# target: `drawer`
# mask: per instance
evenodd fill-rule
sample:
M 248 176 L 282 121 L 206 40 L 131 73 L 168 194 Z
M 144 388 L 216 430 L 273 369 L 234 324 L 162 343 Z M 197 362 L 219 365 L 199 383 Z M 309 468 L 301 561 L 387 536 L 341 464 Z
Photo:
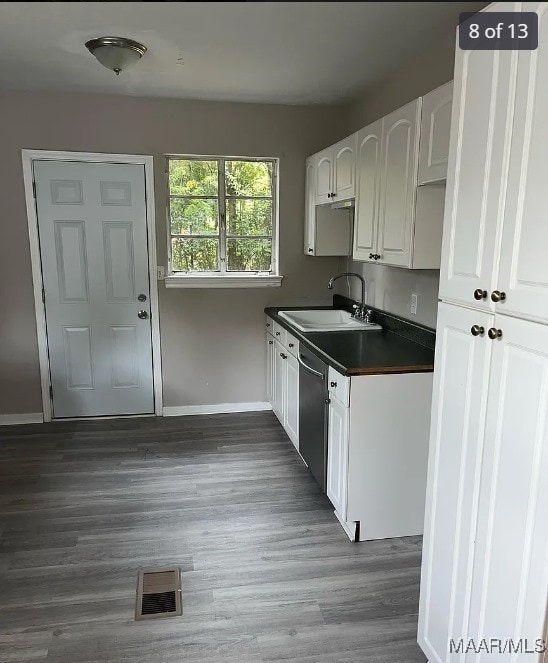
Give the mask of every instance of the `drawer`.
M 287 333 L 285 329 L 276 322 L 273 322 L 273 334 L 276 339 L 287 349 Z
M 265 316 L 265 328 L 267 332 L 273 335 L 274 333 L 274 322 L 269 316 Z
M 286 331 L 286 337 L 287 341 L 286 348 L 289 353 L 295 357 L 296 357 L 299 349 L 299 342 L 296 338 Z
M 329 392 L 343 404 L 347 407 L 349 406 L 350 378 L 342 375 L 331 367 L 329 367 L 328 374 L 328 384 Z

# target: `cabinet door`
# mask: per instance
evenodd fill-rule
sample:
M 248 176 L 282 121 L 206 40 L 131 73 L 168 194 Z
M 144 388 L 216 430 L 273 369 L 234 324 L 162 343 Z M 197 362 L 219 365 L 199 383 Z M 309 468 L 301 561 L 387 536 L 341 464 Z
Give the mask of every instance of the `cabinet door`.
M 548 186 L 546 162 L 548 151 L 548 90 L 546 84 L 548 77 L 548 3 L 528 2 L 522 4 L 522 11 L 537 12 L 539 24 L 539 43 L 537 51 L 517 51 L 517 75 L 508 182 L 504 219 L 499 277 L 495 288 L 506 293 L 506 299 L 496 306 L 497 312 L 507 313 L 548 323 Z
M 298 442 L 299 410 L 299 365 L 297 359 L 291 354 L 287 354 L 286 365 L 285 412 L 285 428 L 288 435 L 297 449 L 299 448 Z
M 269 333 L 266 336 L 266 397 L 268 402 L 272 403 L 274 390 L 273 388 L 274 370 L 274 342 L 273 338 Z
M 357 135 L 353 134 L 336 144 L 333 148 L 334 170 L 333 180 L 334 182 L 333 196 L 334 201 L 346 200 L 355 197 L 356 150 L 356 143 Z
M 508 120 L 511 110 L 512 62 L 518 51 L 485 51 L 461 50 L 457 43 L 451 128 L 440 277 L 440 298 L 493 312 L 494 306 L 489 298 L 481 299 L 481 292 L 494 290 L 497 244 L 501 223 L 502 198 L 506 179 L 506 156 L 509 141 Z M 511 11 L 516 3 L 498 4 L 489 6 L 488 11 Z
M 333 191 L 333 148 L 329 147 L 316 155 L 315 204 L 319 205 L 331 202 L 331 194 Z
M 274 360 L 273 364 L 274 368 L 272 408 L 274 412 L 282 424 L 285 425 L 285 399 L 286 377 L 286 370 L 287 365 L 284 359 L 285 353 L 283 346 L 278 341 L 274 341 Z
M 353 258 L 357 260 L 375 262 L 371 255 L 377 253 L 378 220 L 380 177 L 381 153 L 382 119 L 358 132 L 357 143 L 356 186 L 356 198 L 354 223 Z
M 479 508 L 468 637 L 499 637 L 527 640 L 530 647 L 544 635 L 548 590 L 548 407 L 548 326 L 497 314 L 494 326 L 502 331 L 502 338 L 490 342 L 493 347 Z M 521 653 L 510 658 L 517 663 L 546 660 L 541 656 Z
M 305 213 L 304 236 L 304 253 L 307 255 L 314 255 L 315 241 L 316 210 L 315 189 L 315 174 L 316 160 L 314 155 L 306 159 L 306 169 Z
M 418 184 L 422 184 L 446 179 L 449 148 L 453 84 L 449 82 L 424 96 L 422 105 L 419 156 L 419 165 Z
M 379 246 L 380 262 L 392 265 L 409 267 L 411 263 L 411 249 L 413 229 L 418 159 L 418 143 L 421 100 L 417 99 L 391 114 L 383 118 L 383 126 L 381 180 L 381 195 L 379 225 Z
M 458 663 L 461 654 L 448 654 L 448 639 L 464 637 L 467 631 L 467 613 L 471 584 L 470 570 L 477 510 L 490 358 L 493 343 L 487 336 L 487 330 L 493 325 L 494 315 L 443 303 L 439 305 L 432 408 L 420 600 L 418 641 L 430 661 Z M 484 328 L 483 334 L 475 336 L 470 332 L 474 324 Z
M 330 397 L 328 416 L 328 445 L 327 468 L 327 494 L 335 509 L 343 521 L 346 520 L 347 492 L 348 443 L 348 428 L 347 421 L 348 409 L 335 398 Z

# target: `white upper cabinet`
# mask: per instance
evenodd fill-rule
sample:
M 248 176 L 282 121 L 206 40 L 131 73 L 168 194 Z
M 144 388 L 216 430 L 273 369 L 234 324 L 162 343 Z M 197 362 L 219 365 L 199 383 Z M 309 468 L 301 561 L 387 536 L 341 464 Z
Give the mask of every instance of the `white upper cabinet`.
M 376 253 L 377 240 L 381 150 L 382 130 L 382 119 L 357 132 L 357 141 L 356 191 L 355 214 L 356 221 L 354 226 L 353 255 L 354 259 L 366 261 L 373 260 L 373 254 Z
M 331 195 L 333 191 L 333 183 L 334 161 L 333 147 L 329 147 L 316 155 L 315 196 L 315 204 L 320 205 L 331 202 Z
M 496 288 L 494 272 L 496 244 L 500 229 L 506 174 L 505 168 L 509 137 L 508 121 L 511 110 L 511 68 L 513 53 L 509 51 L 463 51 L 457 46 L 456 51 L 453 110 L 445 212 L 440 280 L 440 299 L 492 311 L 495 305 L 488 296 Z
M 304 254 L 314 255 L 315 235 L 316 211 L 315 204 L 315 198 L 316 172 L 315 168 L 316 156 L 307 157 L 306 163 L 305 200 L 305 217 L 304 240 Z
M 420 114 L 420 98 L 383 118 L 383 149 L 381 171 L 381 185 L 379 215 L 379 260 L 383 263 L 399 266 L 409 266 L 410 260 L 414 213 Z
M 355 197 L 356 150 L 357 134 L 353 134 L 338 143 L 333 148 L 333 161 L 334 165 L 333 176 L 333 188 L 331 198 L 335 202 L 347 200 Z
M 548 322 L 548 174 L 547 165 L 548 143 L 548 22 L 548 2 L 536 3 L 523 3 L 522 11 L 536 11 L 539 16 L 539 43 L 537 51 L 517 51 L 517 74 L 506 202 L 504 214 L 499 276 L 495 283 L 495 289 L 506 294 L 496 307 L 498 312 L 524 317 L 543 322 Z
M 420 137 L 418 183 L 420 185 L 425 183 L 445 180 L 447 175 L 453 88 L 454 83 L 450 82 L 438 88 L 423 97 Z

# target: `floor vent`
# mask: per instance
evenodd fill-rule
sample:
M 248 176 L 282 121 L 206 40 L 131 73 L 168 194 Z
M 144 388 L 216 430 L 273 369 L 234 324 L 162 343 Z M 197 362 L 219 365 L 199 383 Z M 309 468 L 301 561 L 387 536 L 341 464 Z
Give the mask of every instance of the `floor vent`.
M 139 571 L 138 578 L 135 619 L 138 620 L 176 616 L 182 615 L 181 577 L 180 568 L 149 569 Z

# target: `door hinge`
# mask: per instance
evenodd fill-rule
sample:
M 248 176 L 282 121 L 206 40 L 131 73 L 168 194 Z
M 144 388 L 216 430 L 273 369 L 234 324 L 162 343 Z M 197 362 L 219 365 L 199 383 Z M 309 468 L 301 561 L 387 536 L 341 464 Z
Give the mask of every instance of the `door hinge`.
M 36 200 L 37 192 L 36 185 L 36 181 L 33 178 L 32 184 L 33 196 Z
M 53 401 L 53 389 L 52 385 L 49 385 L 49 392 L 50 400 Z

